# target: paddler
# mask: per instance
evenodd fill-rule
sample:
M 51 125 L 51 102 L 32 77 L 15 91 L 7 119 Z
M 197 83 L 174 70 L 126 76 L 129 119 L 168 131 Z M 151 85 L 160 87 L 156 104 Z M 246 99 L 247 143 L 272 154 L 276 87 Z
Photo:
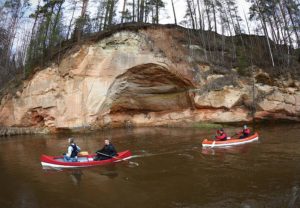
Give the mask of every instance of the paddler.
M 221 129 L 217 130 L 215 138 L 217 141 L 226 141 L 227 139 L 227 135 L 223 129 L 224 128 L 219 128 Z
M 244 129 L 239 132 L 238 131 L 238 135 L 242 135 L 238 138 L 242 139 L 248 137 L 250 134 L 250 129 L 246 126 L 248 125 L 244 125 L 243 128 Z
M 104 141 L 104 145 L 103 148 L 95 152 L 98 154 L 94 157 L 94 161 L 100 160 L 104 160 L 109 159 L 115 156 L 117 156 L 117 152 L 114 146 L 110 141 L 109 139 L 105 139 Z
M 67 153 L 64 153 L 64 161 L 69 162 L 77 162 L 78 160 L 77 161 L 77 156 L 80 151 L 80 147 L 75 144 L 77 143 L 75 143 L 73 138 L 69 138 L 68 140 L 69 144 L 67 151 Z

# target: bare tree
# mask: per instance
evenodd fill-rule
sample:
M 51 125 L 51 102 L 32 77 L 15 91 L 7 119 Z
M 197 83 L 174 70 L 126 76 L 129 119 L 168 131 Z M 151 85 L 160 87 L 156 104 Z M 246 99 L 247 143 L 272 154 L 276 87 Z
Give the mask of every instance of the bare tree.
M 175 25 L 177 25 L 177 20 L 175 10 L 174 4 L 173 0 L 171 0 L 173 12 L 174 17 Z
M 85 17 L 87 10 L 87 8 L 89 0 L 82 0 L 82 4 L 81 13 L 79 19 L 77 21 L 77 29 L 76 33 L 77 41 L 80 42 L 82 31 L 85 21 Z
M 68 26 L 66 38 L 68 39 L 70 35 L 72 24 L 73 24 L 74 16 L 76 8 L 77 2 L 76 0 L 72 0 L 71 4 L 72 6 L 71 11 L 72 9 L 72 12 L 70 20 Z
M 124 0 L 123 5 L 122 13 L 121 16 L 122 14 L 121 19 L 121 25 L 123 22 L 125 11 L 127 1 L 125 0 Z

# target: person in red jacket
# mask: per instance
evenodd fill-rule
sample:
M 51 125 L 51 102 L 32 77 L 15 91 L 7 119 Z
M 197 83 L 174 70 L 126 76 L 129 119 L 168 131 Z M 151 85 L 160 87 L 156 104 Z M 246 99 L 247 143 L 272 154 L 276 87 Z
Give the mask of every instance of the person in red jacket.
M 250 134 L 250 129 L 246 126 L 248 125 L 244 125 L 243 128 L 244 129 L 237 134 L 242 135 L 238 138 L 242 139 L 248 137 Z
M 226 141 L 227 139 L 227 135 L 222 128 L 218 130 L 217 131 L 215 138 L 217 141 Z

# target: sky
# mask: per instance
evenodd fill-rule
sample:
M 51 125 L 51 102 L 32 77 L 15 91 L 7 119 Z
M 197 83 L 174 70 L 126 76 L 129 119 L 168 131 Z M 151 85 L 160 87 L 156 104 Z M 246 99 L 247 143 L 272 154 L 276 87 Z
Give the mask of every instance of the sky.
M 161 11 L 160 16 L 160 24 L 173 24 L 175 23 L 172 6 L 171 0 L 164 0 L 165 4 L 166 7 L 164 11 Z M 250 3 L 249 3 L 245 0 L 236 0 L 237 5 L 239 10 L 239 14 L 243 21 L 241 24 L 242 30 L 244 27 L 244 29 L 247 34 L 245 17 L 244 13 L 249 19 L 248 10 L 249 12 Z M 186 11 L 187 6 L 186 1 L 187 0 L 173 0 L 176 14 L 177 21 L 178 25 L 184 18 Z M 124 0 L 119 0 L 118 10 L 121 11 L 122 9 L 123 4 Z M 250 28 L 254 28 L 256 26 L 252 25 L 251 27 L 252 22 L 248 21 Z M 127 0 L 128 3 L 131 0 Z M 181 25 L 184 26 L 186 25 Z
M 174 5 L 177 18 L 178 23 L 179 22 L 183 20 L 186 10 L 186 1 L 184 0 L 174 0 Z M 174 19 L 173 14 L 171 0 L 166 0 L 165 2 L 167 3 L 166 8 L 167 13 L 169 14 L 169 18 L 163 17 L 165 18 L 161 19 L 161 23 L 165 24 L 166 23 L 174 23 Z M 243 9 L 247 15 L 250 5 L 250 4 L 244 0 L 236 0 L 239 10 L 240 17 L 241 16 L 244 20 L 244 16 Z M 123 0 L 120 0 L 120 2 L 123 2 Z
M 162 24 L 171 24 L 175 22 L 174 20 L 172 7 L 171 0 L 164 0 L 164 1 L 166 5 L 165 11 L 161 11 L 160 22 Z M 173 0 L 174 2 L 175 10 L 177 18 L 177 22 L 180 23 L 184 18 L 184 17 L 186 10 L 186 0 Z M 240 15 L 243 20 L 244 18 L 244 11 L 247 15 L 249 8 L 250 4 L 244 0 L 236 0 L 239 10 L 239 15 Z M 97 0 L 89 0 L 88 11 L 92 12 L 96 10 Z M 118 11 L 121 11 L 122 9 L 123 4 L 124 0 L 119 0 L 118 3 Z M 36 7 L 38 0 L 30 0 L 31 3 L 34 8 Z M 131 0 L 127 0 L 128 3 Z M 0 2 L 2 1 L 4 0 L 0 0 Z
M 175 23 L 173 13 L 172 5 L 171 0 L 163 0 L 165 3 L 165 9 L 160 12 L 160 24 L 173 24 Z M 180 24 L 181 21 L 184 20 L 184 16 L 186 11 L 187 6 L 186 5 L 186 0 L 173 0 L 174 2 L 175 10 L 177 19 L 177 23 Z M 244 12 L 245 12 L 247 16 L 250 4 L 244 0 L 236 0 L 239 10 L 239 14 L 242 19 L 244 19 Z M 94 16 L 95 11 L 96 11 L 99 0 L 89 0 L 88 11 L 88 13 L 89 11 L 91 16 Z M 31 4 L 32 12 L 29 13 L 31 13 L 35 10 L 38 2 L 38 0 L 30 0 Z M 65 9 L 64 16 L 64 21 L 68 24 L 70 20 L 70 11 L 68 14 Z M 124 0 L 119 0 L 118 5 L 118 10 L 117 14 L 120 15 L 120 11 L 122 10 Z M 23 32 L 21 28 L 25 27 L 29 30 L 31 29 L 30 24 L 24 24 L 20 25 L 21 32 Z M 66 9 L 70 8 L 70 3 L 69 5 L 70 0 L 66 0 L 65 7 L 67 7 Z M 246 31 L 246 24 L 244 20 L 241 27 Z M 78 5 L 77 12 L 77 16 L 78 14 L 79 16 L 81 3 Z M 33 21 L 31 20 L 33 19 L 29 18 L 28 19 L 24 21 Z M 251 22 L 249 22 L 250 26 L 250 28 L 255 28 L 253 27 L 255 26 L 251 27 Z M 127 2 L 131 2 L 131 0 L 127 0 Z M 4 0 L 0 0 L 1 3 Z M 185 27 L 187 25 L 181 25 Z M 22 33 L 18 35 L 22 36 Z

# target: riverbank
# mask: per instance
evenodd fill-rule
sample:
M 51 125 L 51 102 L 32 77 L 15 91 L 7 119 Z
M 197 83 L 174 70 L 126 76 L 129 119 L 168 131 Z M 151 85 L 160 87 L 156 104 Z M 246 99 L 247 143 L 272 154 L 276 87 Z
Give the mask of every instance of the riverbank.
M 6 136 L 20 135 L 37 134 L 47 134 L 51 132 L 48 129 L 44 128 L 36 128 L 30 127 L 32 128 L 20 127 L 0 127 L 0 137 L 3 136 L 3 137 Z

